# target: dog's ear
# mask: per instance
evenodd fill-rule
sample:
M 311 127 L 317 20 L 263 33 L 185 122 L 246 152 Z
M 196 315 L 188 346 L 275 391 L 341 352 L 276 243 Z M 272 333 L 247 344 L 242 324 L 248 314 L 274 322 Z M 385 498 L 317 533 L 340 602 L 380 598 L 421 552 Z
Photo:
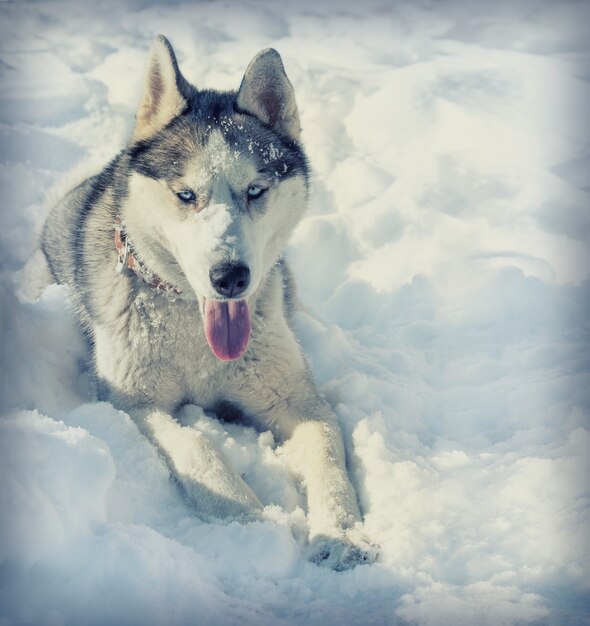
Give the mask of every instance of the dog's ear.
M 187 103 L 181 92 L 181 86 L 185 81 L 180 72 L 172 46 L 164 36 L 159 35 L 152 43 L 147 60 L 143 83 L 141 99 L 136 116 L 136 124 L 133 136 L 134 141 L 146 139 L 154 135 L 176 117 L 186 109 Z
M 258 53 L 250 63 L 246 71 L 237 96 L 237 105 L 239 109 L 254 115 L 279 132 L 293 139 L 298 140 L 300 136 L 300 121 L 293 88 L 286 75 L 280 55 L 275 49 L 267 49 Z

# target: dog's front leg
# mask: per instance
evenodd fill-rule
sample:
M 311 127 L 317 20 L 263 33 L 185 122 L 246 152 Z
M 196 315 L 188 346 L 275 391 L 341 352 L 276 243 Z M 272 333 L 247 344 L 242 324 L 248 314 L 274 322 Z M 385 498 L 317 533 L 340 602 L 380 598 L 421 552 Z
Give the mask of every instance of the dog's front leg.
M 281 452 L 289 467 L 304 480 L 307 493 L 310 535 L 315 536 L 321 534 L 338 535 L 344 529 L 350 528 L 361 519 L 355 493 L 348 478 L 345 466 L 345 453 L 341 434 L 334 418 L 325 411 L 323 415 L 308 419 L 297 419 L 289 437 L 283 445 Z
M 309 558 L 315 562 L 325 564 L 337 570 L 345 569 L 374 560 L 377 551 L 364 539 L 361 528 L 361 517 L 355 491 L 347 475 L 344 444 L 336 416 L 326 402 L 322 400 L 308 376 L 299 372 L 283 380 L 281 395 L 259 387 L 256 394 L 239 398 L 240 405 L 251 414 L 262 427 L 270 428 L 279 440 L 283 442 L 279 451 L 288 466 L 302 481 L 307 497 L 310 551 Z M 250 388 L 257 388 L 253 380 Z
M 237 519 L 243 521 L 258 519 L 262 506 L 255 494 L 206 436 L 193 428 L 182 426 L 169 414 L 154 408 L 136 410 L 134 417 L 141 430 L 156 446 L 164 456 L 174 476 L 180 483 L 192 501 L 196 503 L 199 515 L 207 519 Z
M 337 570 L 345 569 L 374 560 L 377 552 L 364 538 L 360 529 L 361 517 L 355 492 L 348 477 L 342 436 L 336 417 L 326 403 L 318 397 L 311 402 L 298 407 L 287 403 L 283 410 L 289 413 L 288 420 L 282 419 L 291 424 L 291 434 L 282 447 L 282 454 L 290 468 L 302 478 L 307 494 L 310 547 L 309 557 L 312 561 L 325 564 Z

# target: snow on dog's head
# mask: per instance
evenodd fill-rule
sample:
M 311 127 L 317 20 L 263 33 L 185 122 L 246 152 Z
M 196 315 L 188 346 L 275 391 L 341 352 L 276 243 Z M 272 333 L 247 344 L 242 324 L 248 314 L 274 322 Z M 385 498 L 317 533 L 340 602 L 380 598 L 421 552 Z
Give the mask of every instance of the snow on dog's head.
M 299 142 L 299 118 L 292 86 L 286 76 L 279 53 L 271 49 L 260 52 L 249 65 L 237 93 L 198 90 L 187 82 L 180 72 L 171 46 L 165 38 L 157 37 L 150 50 L 135 130 L 126 153 L 132 173 L 128 181 L 128 192 L 122 208 L 122 216 L 128 234 L 146 265 L 164 280 L 178 287 L 184 298 L 200 300 L 210 349 L 221 359 L 239 358 L 247 347 L 250 325 L 247 303 L 278 258 L 305 210 L 308 188 L 308 169 L 306 157 Z

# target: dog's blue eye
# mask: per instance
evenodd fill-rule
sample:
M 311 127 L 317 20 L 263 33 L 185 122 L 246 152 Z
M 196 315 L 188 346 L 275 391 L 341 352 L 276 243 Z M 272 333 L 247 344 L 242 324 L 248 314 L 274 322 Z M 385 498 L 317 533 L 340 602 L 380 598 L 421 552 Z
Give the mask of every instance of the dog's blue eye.
M 261 187 L 257 185 L 251 185 L 248 189 L 247 194 L 249 199 L 256 199 L 262 196 L 266 190 L 266 189 Z
M 186 190 L 179 192 L 176 194 L 183 202 L 188 203 L 192 203 L 196 200 L 196 196 L 194 192 L 191 190 Z

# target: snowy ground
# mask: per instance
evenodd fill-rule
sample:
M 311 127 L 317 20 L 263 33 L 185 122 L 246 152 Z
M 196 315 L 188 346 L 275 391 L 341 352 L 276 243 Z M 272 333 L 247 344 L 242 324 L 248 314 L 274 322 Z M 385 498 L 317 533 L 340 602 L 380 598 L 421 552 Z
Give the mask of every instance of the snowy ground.
M 291 2 L 263 1 L 163 3 L 134 0 L 127 2 L 0 2 L 0 228 L 2 368 L 0 435 L 0 624 L 242 625 L 349 624 L 485 625 L 590 623 L 589 520 L 589 336 L 590 132 L 590 3 L 576 2 Z M 186 416 L 218 442 L 267 505 L 267 521 L 245 526 L 201 523 L 182 499 L 159 458 L 126 415 L 96 400 L 84 368 L 85 348 L 71 314 L 65 288 L 51 286 L 37 303 L 20 302 L 15 295 L 19 270 L 31 253 L 46 211 L 45 193 L 80 163 L 105 161 L 121 147 L 130 131 L 147 47 L 158 31 L 172 39 L 184 74 L 200 87 L 237 88 L 247 62 L 262 47 L 278 48 L 297 93 L 306 143 L 315 174 L 312 203 L 288 250 L 307 312 L 298 316 L 300 336 L 321 389 L 340 417 L 369 535 L 381 548 L 381 562 L 339 574 L 310 564 L 300 556 L 306 517 L 295 484 L 275 454 L 270 435 L 218 423 L 195 408 Z

